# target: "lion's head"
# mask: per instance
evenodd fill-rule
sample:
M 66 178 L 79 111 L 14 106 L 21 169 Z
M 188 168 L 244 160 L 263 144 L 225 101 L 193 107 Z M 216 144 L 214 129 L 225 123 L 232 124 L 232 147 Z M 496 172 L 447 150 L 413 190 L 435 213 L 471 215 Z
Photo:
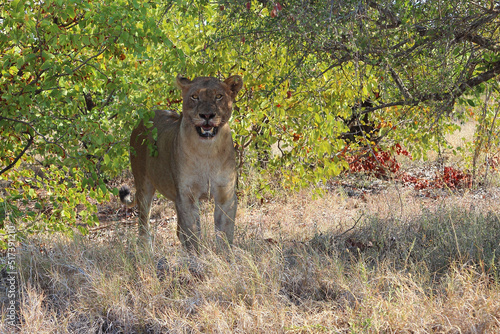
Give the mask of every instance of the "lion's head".
M 237 94 L 242 87 L 243 82 L 240 76 L 235 75 L 230 77 L 223 81 L 210 77 L 197 77 L 193 81 L 179 75 L 177 78 L 177 85 L 182 90 L 183 104 L 183 116 L 196 131 L 201 138 L 209 140 L 216 137 L 222 127 L 226 125 L 230 118 L 232 113 L 232 104 Z

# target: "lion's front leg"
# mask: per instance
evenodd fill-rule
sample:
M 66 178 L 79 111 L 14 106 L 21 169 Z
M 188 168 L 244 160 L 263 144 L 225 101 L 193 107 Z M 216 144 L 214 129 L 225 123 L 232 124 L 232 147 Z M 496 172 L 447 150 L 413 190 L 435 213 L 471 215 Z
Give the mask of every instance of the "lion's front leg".
M 177 232 L 178 237 L 184 247 L 189 251 L 193 250 L 197 252 L 199 251 L 199 241 L 201 236 L 200 229 L 200 220 L 198 202 L 189 196 L 179 195 L 175 201 L 175 205 L 178 219 Z
M 217 191 L 214 197 L 215 203 L 214 218 L 217 243 L 219 247 L 226 243 L 232 244 L 234 235 L 234 229 L 237 206 L 237 197 L 233 187 L 220 187 Z

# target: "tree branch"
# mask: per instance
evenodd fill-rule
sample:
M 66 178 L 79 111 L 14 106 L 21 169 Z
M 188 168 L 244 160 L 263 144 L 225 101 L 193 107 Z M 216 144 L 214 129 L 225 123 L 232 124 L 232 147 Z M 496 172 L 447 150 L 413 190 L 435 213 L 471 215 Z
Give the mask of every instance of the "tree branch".
M 487 81 L 500 75 L 500 61 L 491 64 L 493 68 L 468 80 L 459 85 L 455 90 L 441 94 L 437 93 L 433 94 L 426 94 L 419 97 L 408 100 L 397 101 L 389 103 L 385 103 L 364 109 L 362 113 L 367 113 L 386 108 L 396 106 L 404 106 L 417 105 L 424 102 L 433 101 L 441 102 L 444 101 L 452 101 L 461 96 L 468 90 L 477 86 Z
M 42 138 L 45 143 L 49 144 L 54 145 L 60 148 L 64 154 L 65 155 L 67 155 L 66 150 L 59 144 L 57 142 L 48 140 L 45 136 L 38 131 L 31 123 L 24 121 L 16 119 L 9 118 L 9 117 L 0 116 L 0 120 L 6 120 L 8 121 L 20 123 L 25 125 L 31 129 L 36 135 Z
M 395 28 L 399 27 L 402 23 L 402 22 L 393 12 L 386 8 L 385 8 L 374 1 L 369 1 L 369 7 L 370 7 L 377 10 L 386 20 L 390 22 L 389 24 L 384 24 L 383 25 L 382 20 L 377 21 L 377 25 L 384 28 L 389 29 Z
M 1 175 L 14 167 L 16 164 L 25 153 L 28 149 L 33 143 L 33 139 L 35 139 L 30 135 L 32 134 L 27 133 L 29 137 L 28 142 L 24 148 L 20 153 L 21 154 L 17 155 L 13 162 L 0 171 L 0 175 Z
M 399 76 L 395 70 L 390 66 L 389 65 L 389 69 L 391 76 L 395 82 L 402 95 L 403 95 L 406 100 L 410 100 L 412 99 L 412 95 L 404 84 L 404 83 Z

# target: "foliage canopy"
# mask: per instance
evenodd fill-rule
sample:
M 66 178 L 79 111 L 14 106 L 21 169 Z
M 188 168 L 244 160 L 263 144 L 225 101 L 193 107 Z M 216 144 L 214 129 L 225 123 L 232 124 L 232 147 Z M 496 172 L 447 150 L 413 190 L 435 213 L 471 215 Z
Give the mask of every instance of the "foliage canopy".
M 233 120 L 234 138 L 244 171 L 265 168 L 282 175 L 285 186 L 296 187 L 325 180 L 347 169 L 347 157 L 403 145 L 418 157 L 442 143 L 444 134 L 456 129 L 456 121 L 471 117 L 490 122 L 482 129 L 495 129 L 497 119 L 493 109 L 476 116 L 472 110 L 452 108 L 458 103 L 475 106 L 484 94 L 497 96 L 500 71 L 499 4 L 493 1 L 444 0 L 424 1 L 289 1 L 285 2 L 253 1 L 141 1 L 131 0 L 106 1 L 60 0 L 51 1 L 13 0 L 0 4 L 0 141 L 1 178 L 4 194 L 0 208 L 0 219 L 25 220 L 27 232 L 42 230 L 71 230 L 76 221 L 96 222 L 95 203 L 104 200 L 115 190 L 107 186 L 107 180 L 119 174 L 128 164 L 128 135 L 139 119 L 148 119 L 153 108 L 180 109 L 180 95 L 173 85 L 175 75 L 180 72 L 190 77 L 202 75 L 225 77 L 235 73 L 244 76 L 245 88 L 238 98 Z

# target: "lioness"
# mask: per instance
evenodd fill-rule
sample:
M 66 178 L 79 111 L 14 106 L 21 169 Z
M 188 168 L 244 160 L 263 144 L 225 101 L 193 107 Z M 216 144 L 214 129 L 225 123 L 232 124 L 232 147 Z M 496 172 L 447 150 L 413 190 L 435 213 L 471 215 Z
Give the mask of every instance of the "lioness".
M 210 77 L 199 77 L 192 80 L 177 75 L 177 86 L 182 90 L 183 104 L 181 115 L 171 111 L 155 111 L 152 127 L 157 129 L 157 138 L 156 143 L 151 135 L 151 128 L 147 128 L 142 122 L 131 134 L 130 143 L 131 148 L 130 159 L 136 190 L 133 201 L 130 195 L 130 190 L 125 186 L 120 189 L 120 200 L 129 207 L 138 204 L 139 216 L 139 238 L 150 246 L 151 238 L 149 221 L 152 198 L 156 190 L 175 203 L 178 221 L 177 234 L 184 247 L 189 250 L 199 251 L 200 223 L 198 203 L 201 198 L 213 197 L 215 202 L 214 219 L 218 242 L 224 242 L 224 238 L 231 244 L 233 239 L 237 200 L 235 192 L 237 177 L 235 154 L 230 128 L 228 122 L 232 113 L 232 105 L 243 84 L 242 77 L 235 75 L 223 81 Z M 157 155 L 153 157 L 148 149 L 148 143 L 156 145 Z

